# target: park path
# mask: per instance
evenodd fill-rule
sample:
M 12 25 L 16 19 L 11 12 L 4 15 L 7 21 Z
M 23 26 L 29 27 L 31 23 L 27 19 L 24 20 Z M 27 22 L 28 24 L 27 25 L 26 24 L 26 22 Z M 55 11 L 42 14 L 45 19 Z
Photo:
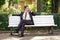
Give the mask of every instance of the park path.
M 57 36 L 56 34 L 50 35 L 47 34 L 47 35 L 36 34 L 32 34 L 28 35 L 26 33 L 24 37 L 12 36 L 8 33 L 0 33 L 0 40 L 60 40 L 60 35 L 58 34 Z

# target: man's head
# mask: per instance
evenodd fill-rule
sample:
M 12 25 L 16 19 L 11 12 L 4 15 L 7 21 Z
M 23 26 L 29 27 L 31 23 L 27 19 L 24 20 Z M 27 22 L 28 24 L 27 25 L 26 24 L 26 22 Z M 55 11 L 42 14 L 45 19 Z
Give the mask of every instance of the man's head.
M 25 5 L 27 6 L 24 6 L 24 10 L 26 11 L 30 11 L 30 10 L 29 6 Z

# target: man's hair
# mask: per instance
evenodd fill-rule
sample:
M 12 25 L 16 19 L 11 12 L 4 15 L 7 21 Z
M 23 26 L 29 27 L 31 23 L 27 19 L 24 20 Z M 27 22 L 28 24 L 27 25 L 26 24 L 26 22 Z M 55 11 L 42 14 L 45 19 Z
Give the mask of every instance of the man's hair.
M 23 7 L 25 8 L 23 9 L 25 9 L 29 6 L 27 5 Z

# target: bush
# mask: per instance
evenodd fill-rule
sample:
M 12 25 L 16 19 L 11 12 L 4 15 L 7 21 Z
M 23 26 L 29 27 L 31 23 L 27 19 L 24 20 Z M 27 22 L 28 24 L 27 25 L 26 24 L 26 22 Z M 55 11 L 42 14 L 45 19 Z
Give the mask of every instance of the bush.
M 2 28 L 3 29 L 7 29 L 8 27 L 7 28 L 8 24 L 8 17 L 7 19 L 8 14 L 0 14 L 0 30 Z
M 60 14 L 54 14 L 54 18 L 55 24 L 59 25 L 58 26 L 59 28 L 60 24 Z
M 5 4 L 5 0 L 0 0 L 0 7 Z

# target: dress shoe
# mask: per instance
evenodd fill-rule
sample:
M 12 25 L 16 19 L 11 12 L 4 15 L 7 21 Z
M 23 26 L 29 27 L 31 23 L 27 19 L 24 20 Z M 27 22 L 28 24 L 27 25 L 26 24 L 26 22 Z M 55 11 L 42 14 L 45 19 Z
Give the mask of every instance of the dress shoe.
M 19 37 L 24 37 L 24 35 L 19 35 Z

